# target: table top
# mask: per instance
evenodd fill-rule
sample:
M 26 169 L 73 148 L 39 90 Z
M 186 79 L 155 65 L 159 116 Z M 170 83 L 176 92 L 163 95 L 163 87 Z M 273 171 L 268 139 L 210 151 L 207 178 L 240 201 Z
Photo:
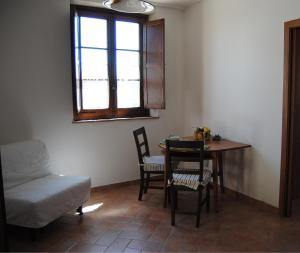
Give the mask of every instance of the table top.
M 229 140 L 223 139 L 224 140 L 216 141 L 210 140 L 205 142 L 206 145 L 208 145 L 208 150 L 207 148 L 206 152 L 215 152 L 222 151 L 235 150 L 247 148 L 251 147 L 251 145 L 237 142 Z M 190 140 L 188 141 L 193 140 L 195 139 L 191 136 L 186 136 L 188 137 L 181 137 L 180 140 L 184 141 Z M 165 144 L 160 144 L 159 147 L 164 150 L 166 148 Z

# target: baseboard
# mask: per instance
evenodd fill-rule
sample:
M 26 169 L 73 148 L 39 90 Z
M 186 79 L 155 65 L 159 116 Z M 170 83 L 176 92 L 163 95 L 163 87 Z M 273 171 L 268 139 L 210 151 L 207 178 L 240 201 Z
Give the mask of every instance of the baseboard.
M 256 207 L 257 208 L 261 210 L 271 212 L 275 214 L 279 214 L 279 208 L 273 206 L 269 204 L 259 200 L 253 198 L 241 193 L 225 187 L 225 194 L 231 194 L 235 196 L 239 201 L 242 201 Z
M 235 197 L 240 201 L 242 201 L 258 208 L 258 209 L 274 213 L 274 214 L 278 214 L 279 212 L 279 208 L 273 206 L 262 201 L 253 198 L 241 193 L 231 189 L 225 187 L 225 194 L 230 194 Z M 139 184 L 140 180 L 138 179 L 136 180 L 135 180 L 123 182 L 112 184 L 102 186 L 94 187 L 91 190 L 92 193 L 107 190 L 111 190 L 117 188 L 133 185 Z M 159 177 L 161 176 L 157 176 L 155 177 Z
M 99 186 L 91 188 L 91 192 L 93 192 L 91 193 L 105 190 L 111 190 L 113 189 L 122 187 L 132 185 L 138 184 L 141 181 L 139 179 L 135 180 L 129 181 L 117 183 L 101 186 Z
M 111 190 L 113 189 L 122 187 L 131 185 L 135 185 L 140 183 L 140 179 L 135 180 L 129 181 L 117 183 L 101 186 L 99 186 L 91 188 L 91 193 L 105 190 Z M 156 175 L 152 177 L 150 178 L 162 178 L 162 176 L 160 175 Z

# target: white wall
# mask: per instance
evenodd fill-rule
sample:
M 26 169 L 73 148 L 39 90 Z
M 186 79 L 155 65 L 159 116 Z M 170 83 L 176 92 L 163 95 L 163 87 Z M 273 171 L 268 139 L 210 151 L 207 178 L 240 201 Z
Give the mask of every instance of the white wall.
M 210 126 L 215 133 L 220 133 L 223 137 L 251 144 L 253 148 L 244 152 L 230 152 L 226 154 L 225 180 L 228 187 L 234 189 L 275 206 L 278 206 L 280 171 L 282 108 L 284 28 L 284 22 L 300 17 L 300 0 L 202 0 L 188 9 L 185 14 L 185 62 L 186 69 L 185 96 L 185 133 L 191 133 L 192 126 L 203 125 Z
M 43 140 L 48 147 L 56 172 L 67 174 L 89 175 L 92 179 L 93 186 L 97 186 L 138 179 L 137 155 L 132 133 L 133 130 L 141 126 L 145 126 L 153 153 L 159 153 L 157 145 L 161 139 L 171 133 L 180 134 L 183 130 L 183 123 L 178 115 L 182 115 L 182 91 L 183 71 L 181 67 L 183 46 L 182 25 L 183 15 L 181 11 L 163 8 L 158 8 L 157 12 L 154 17 L 164 17 L 166 21 L 166 78 L 167 110 L 162 112 L 160 120 L 143 120 L 72 124 L 71 68 L 70 55 L 69 0 L 3 0 L 0 7 L 0 29 L 1 33 L 0 46 L 0 113 L 1 117 L 0 132 L 0 144 L 35 138 Z
M 94 187 L 138 178 L 137 157 L 131 130 L 144 125 L 148 132 L 151 149 L 159 154 L 157 143 L 168 134 L 190 134 L 193 126 L 202 125 L 210 126 L 214 132 L 231 139 L 252 144 L 253 148 L 244 152 L 231 152 L 226 154 L 225 179 L 227 186 L 275 206 L 278 206 L 280 167 L 283 61 L 283 22 L 300 17 L 300 0 L 203 0 L 198 4 L 193 5 L 184 12 L 167 8 L 158 8 L 151 19 L 164 17 L 166 21 L 166 92 L 167 110 L 162 112 L 160 120 L 119 121 L 115 122 L 82 124 L 72 124 L 71 69 L 70 57 L 69 0 L 3 0 L 0 6 L 0 53 L 1 57 L 0 66 L 0 144 L 32 138 L 39 138 L 47 144 L 57 172 L 68 174 L 82 174 L 91 175 Z

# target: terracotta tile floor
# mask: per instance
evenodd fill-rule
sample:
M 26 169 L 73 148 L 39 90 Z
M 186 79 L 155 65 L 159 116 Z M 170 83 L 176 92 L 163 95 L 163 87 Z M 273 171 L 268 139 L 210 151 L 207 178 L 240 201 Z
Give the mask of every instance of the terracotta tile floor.
M 227 193 L 221 197 L 220 205 L 221 209 L 219 213 L 215 214 L 212 209 L 208 215 L 203 209 L 200 228 L 195 229 L 195 216 L 176 215 L 176 227 L 170 227 L 170 210 L 162 208 L 162 190 L 150 190 L 142 202 L 137 202 L 138 185 L 130 185 L 111 190 L 104 190 L 93 194 L 87 206 L 103 203 L 97 210 L 85 214 L 82 219 L 72 214 L 65 215 L 42 230 L 37 240 L 32 242 L 27 231 L 19 228 L 10 228 L 10 246 L 12 251 L 30 251 L 93 252 L 184 252 L 209 251 L 300 251 L 300 212 L 292 218 L 282 218 L 271 212 L 261 210 L 236 198 L 231 194 Z M 193 194 L 179 194 L 179 210 L 182 206 L 191 210 L 196 199 Z

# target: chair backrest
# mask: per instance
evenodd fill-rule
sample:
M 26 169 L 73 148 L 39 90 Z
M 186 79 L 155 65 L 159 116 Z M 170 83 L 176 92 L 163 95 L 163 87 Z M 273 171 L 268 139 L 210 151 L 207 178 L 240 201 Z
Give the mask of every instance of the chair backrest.
M 146 156 L 150 156 L 150 154 L 146 132 L 144 127 L 142 127 L 138 129 L 133 131 L 133 133 L 137 149 L 139 162 L 141 164 L 143 164 L 143 158 Z
M 204 141 L 190 141 L 170 140 L 166 140 L 166 148 L 167 164 L 169 173 L 168 177 L 171 179 L 174 172 L 180 174 L 195 174 L 199 175 L 199 181 L 203 180 L 204 156 Z M 175 168 L 181 162 L 192 162 L 197 164 L 196 169 Z
M 3 174 L 4 188 L 6 190 L 22 184 L 26 183 L 35 179 L 43 177 L 51 174 L 50 169 L 50 162 L 48 152 L 44 143 L 38 140 L 32 140 L 28 141 L 9 144 L 1 146 L 1 154 Z

